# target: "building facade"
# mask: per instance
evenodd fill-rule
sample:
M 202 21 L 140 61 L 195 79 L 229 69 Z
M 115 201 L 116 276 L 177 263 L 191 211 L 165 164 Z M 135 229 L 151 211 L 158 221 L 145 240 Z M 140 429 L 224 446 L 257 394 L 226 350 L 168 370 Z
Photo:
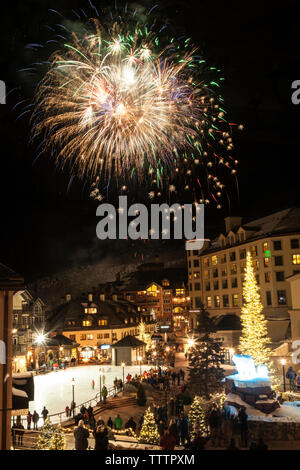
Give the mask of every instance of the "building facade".
M 83 363 L 111 360 L 111 346 L 127 336 L 138 336 L 139 332 L 139 325 L 142 319 L 146 326 L 146 333 L 153 334 L 155 330 L 155 322 L 150 314 L 139 312 L 135 304 L 122 298 L 120 299 L 116 293 L 109 295 L 102 292 L 96 295 L 91 293 L 78 299 L 72 299 L 70 294 L 67 295 L 64 303 L 58 307 L 55 313 L 49 320 L 47 329 L 53 331 L 60 333 L 79 345 L 77 361 Z
M 13 372 L 24 372 L 30 368 L 33 361 L 33 356 L 32 345 L 36 336 L 44 331 L 45 327 L 45 304 L 40 297 L 35 297 L 27 290 L 23 290 L 15 293 L 13 297 Z
M 242 293 L 247 250 L 251 253 L 265 315 L 268 320 L 268 327 L 271 338 L 275 343 L 285 338 L 289 328 L 289 310 L 291 306 L 291 289 L 287 278 L 300 271 L 300 209 L 287 209 L 243 225 L 241 217 L 226 217 L 225 222 L 225 230 L 210 242 L 205 242 L 201 251 L 187 251 L 189 286 L 189 292 L 191 299 L 191 328 L 195 327 L 196 316 L 202 301 L 210 313 L 214 316 L 228 314 L 240 315 L 242 304 Z

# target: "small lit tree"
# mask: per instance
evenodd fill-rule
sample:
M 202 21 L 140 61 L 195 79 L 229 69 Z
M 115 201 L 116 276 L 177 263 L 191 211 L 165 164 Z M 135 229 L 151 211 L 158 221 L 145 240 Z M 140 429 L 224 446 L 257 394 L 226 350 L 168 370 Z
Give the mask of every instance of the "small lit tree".
M 160 435 L 159 435 L 157 426 L 154 418 L 154 414 L 151 411 L 149 406 L 145 413 L 143 425 L 138 439 L 140 443 L 151 444 L 155 445 L 159 443 L 160 439 Z
M 138 326 L 139 332 L 138 339 L 146 344 L 146 351 L 148 351 L 151 347 L 151 336 L 146 331 L 146 326 L 142 319 Z
M 49 449 L 52 450 L 56 450 L 61 451 L 66 449 L 66 441 L 65 434 L 60 424 L 54 430 L 54 431 L 51 438 Z
M 193 438 L 196 430 L 199 430 L 202 434 L 207 432 L 207 427 L 205 417 L 205 413 L 202 407 L 199 397 L 196 395 L 190 408 L 188 415 L 189 420 L 191 429 L 191 437 Z
M 40 450 L 49 450 L 52 437 L 54 431 L 54 427 L 51 423 L 50 419 L 48 418 L 45 422 L 40 431 L 40 432 L 37 443 L 37 448 Z
M 271 358 L 271 350 L 268 345 L 272 342 L 268 336 L 267 325 L 267 321 L 263 312 L 263 306 L 260 299 L 259 289 L 254 272 L 252 258 L 250 252 L 247 252 L 247 259 L 243 289 L 243 304 L 241 314 L 242 331 L 239 344 L 239 351 L 243 354 L 248 355 L 252 357 L 256 365 L 264 364 L 269 368 L 271 382 L 273 386 L 278 385 L 275 375 L 274 367 Z

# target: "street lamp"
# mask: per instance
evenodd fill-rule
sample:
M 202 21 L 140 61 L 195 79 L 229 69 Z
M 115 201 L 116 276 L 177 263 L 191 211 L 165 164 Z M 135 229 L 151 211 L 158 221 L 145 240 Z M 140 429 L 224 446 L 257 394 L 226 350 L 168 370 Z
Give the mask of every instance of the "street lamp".
M 123 369 L 123 385 L 124 387 L 125 375 L 125 362 L 122 362 L 121 365 Z
M 141 374 L 141 365 L 142 357 L 140 356 L 138 356 L 138 360 L 140 364 L 140 376 Z
M 99 372 L 100 382 L 100 402 L 102 402 L 102 380 L 103 372 L 100 368 Z
M 71 380 L 72 386 L 72 403 L 73 413 L 73 417 L 74 419 L 75 411 L 75 395 L 74 391 L 75 387 L 75 378 L 72 378 L 72 382 Z
M 282 358 L 280 362 L 281 362 L 282 366 L 283 380 L 283 384 L 284 392 L 286 392 L 286 388 L 285 373 L 285 369 L 286 359 Z

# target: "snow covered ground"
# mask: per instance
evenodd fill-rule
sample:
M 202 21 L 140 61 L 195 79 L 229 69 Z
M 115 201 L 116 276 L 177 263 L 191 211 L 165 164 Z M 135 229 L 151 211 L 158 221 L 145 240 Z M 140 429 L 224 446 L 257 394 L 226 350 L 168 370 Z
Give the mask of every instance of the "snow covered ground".
M 30 403 L 29 409 L 32 413 L 35 409 L 41 417 L 41 412 L 44 406 L 49 410 L 49 416 L 64 411 L 66 406 L 71 404 L 72 398 L 72 378 L 75 378 L 75 401 L 77 405 L 94 398 L 99 391 L 100 385 L 99 370 L 99 366 L 90 365 L 86 366 L 72 367 L 43 375 L 38 375 L 34 377 L 35 391 L 35 401 Z M 109 388 L 113 386 L 113 382 L 116 377 L 123 380 L 123 368 L 119 366 L 111 366 L 100 366 L 104 374 L 105 387 Z M 140 373 L 140 366 L 129 366 L 125 368 L 125 381 L 128 374 L 134 375 Z M 142 372 L 149 369 L 149 365 L 141 366 Z M 59 421 L 59 418 L 55 417 L 50 419 L 54 423 Z M 92 390 L 91 381 L 95 380 L 95 389 Z M 42 419 L 38 424 L 42 426 Z M 103 376 L 102 378 L 102 386 L 103 384 Z

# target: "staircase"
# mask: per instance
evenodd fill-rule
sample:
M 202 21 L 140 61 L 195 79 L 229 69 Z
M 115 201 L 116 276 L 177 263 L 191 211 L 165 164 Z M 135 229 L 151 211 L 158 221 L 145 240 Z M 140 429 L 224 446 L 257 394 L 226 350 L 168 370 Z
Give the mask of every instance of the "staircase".
M 93 410 L 95 419 L 98 414 L 99 414 L 107 410 L 108 410 L 130 406 L 135 405 L 137 404 L 136 399 L 136 397 L 122 397 L 120 398 L 115 398 L 110 400 L 105 404 L 97 404 L 97 405 Z

